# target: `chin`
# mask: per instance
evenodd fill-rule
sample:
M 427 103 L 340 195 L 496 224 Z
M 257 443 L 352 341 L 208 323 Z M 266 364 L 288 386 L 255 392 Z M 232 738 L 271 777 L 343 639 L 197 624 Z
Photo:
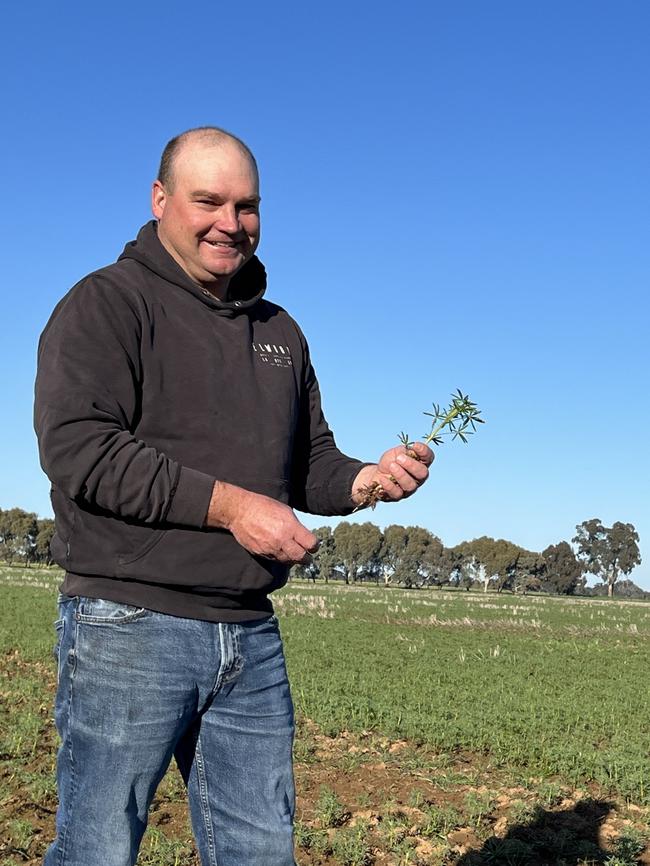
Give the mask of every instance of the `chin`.
M 228 262 L 216 264 L 217 263 L 205 263 L 203 266 L 206 273 L 212 276 L 217 277 L 232 276 L 242 267 L 246 260 L 239 259 L 236 261 Z
M 224 280 L 228 280 L 234 277 L 239 270 L 241 269 L 242 265 L 236 266 L 238 267 L 214 269 L 206 269 L 206 274 L 205 278 L 209 280 L 215 280 L 219 281 Z

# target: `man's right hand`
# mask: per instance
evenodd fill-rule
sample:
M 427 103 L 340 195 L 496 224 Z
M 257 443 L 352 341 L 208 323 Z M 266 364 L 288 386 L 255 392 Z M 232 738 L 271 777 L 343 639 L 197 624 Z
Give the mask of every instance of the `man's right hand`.
M 230 531 L 240 545 L 253 554 L 288 564 L 308 562 L 311 554 L 318 549 L 319 542 L 317 537 L 300 523 L 290 507 L 271 498 L 221 481 L 216 481 L 214 487 L 205 523 L 207 527 L 224 528 Z

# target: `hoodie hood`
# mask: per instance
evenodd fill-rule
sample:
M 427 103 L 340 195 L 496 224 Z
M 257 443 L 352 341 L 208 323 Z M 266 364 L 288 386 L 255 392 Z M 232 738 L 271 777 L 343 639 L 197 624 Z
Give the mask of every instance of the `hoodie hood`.
M 178 286 L 194 295 L 203 303 L 224 315 L 233 316 L 250 309 L 263 297 L 266 289 L 266 271 L 259 259 L 255 255 L 236 273 L 229 283 L 227 301 L 222 301 L 216 298 L 194 281 L 190 277 L 167 251 L 158 238 L 157 221 L 152 220 L 141 228 L 135 240 L 128 242 L 118 260 L 133 259 L 163 279 Z

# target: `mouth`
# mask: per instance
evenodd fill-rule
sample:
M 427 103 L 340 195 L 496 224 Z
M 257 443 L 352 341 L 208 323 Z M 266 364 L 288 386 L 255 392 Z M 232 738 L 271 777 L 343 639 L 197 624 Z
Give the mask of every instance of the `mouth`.
M 215 241 L 204 239 L 203 242 L 206 246 L 218 253 L 222 258 L 235 260 L 245 255 L 241 243 L 230 241 Z

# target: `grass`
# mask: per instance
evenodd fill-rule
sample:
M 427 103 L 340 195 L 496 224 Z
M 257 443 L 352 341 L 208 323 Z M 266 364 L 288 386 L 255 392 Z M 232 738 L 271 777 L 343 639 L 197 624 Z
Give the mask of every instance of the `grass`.
M 463 594 L 301 587 L 300 592 L 290 590 L 281 605 L 288 661 L 298 710 L 330 733 L 370 730 L 429 744 L 444 750 L 458 748 L 487 754 L 495 763 L 513 765 L 530 774 L 559 775 L 574 785 L 592 781 L 638 802 L 649 803 L 650 762 L 644 720 L 648 715 L 648 697 L 642 685 L 650 660 L 650 605 L 540 599 L 488 598 Z M 334 616 L 309 615 L 314 610 Z M 314 603 L 314 598 L 325 599 L 325 605 Z
M 294 582 L 274 597 L 282 628 L 298 718 L 296 753 L 299 808 L 296 837 L 299 864 L 366 866 L 374 862 L 403 866 L 505 863 L 628 866 L 638 863 L 650 831 L 650 758 L 647 742 L 648 701 L 645 684 L 650 656 L 650 603 L 573 599 L 331 585 L 325 586 Z M 56 590 L 61 575 L 55 569 L 0 569 L 0 840 L 0 864 L 38 864 L 53 828 L 55 737 L 51 720 L 55 670 L 53 655 Z M 175 769 L 167 774 L 158 792 L 138 863 L 142 866 L 199 866 L 185 810 L 183 782 Z
M 343 805 L 333 790 L 328 787 L 322 787 L 316 806 L 316 815 L 321 827 L 325 829 L 337 827 L 345 824 L 350 816 L 346 811 Z

